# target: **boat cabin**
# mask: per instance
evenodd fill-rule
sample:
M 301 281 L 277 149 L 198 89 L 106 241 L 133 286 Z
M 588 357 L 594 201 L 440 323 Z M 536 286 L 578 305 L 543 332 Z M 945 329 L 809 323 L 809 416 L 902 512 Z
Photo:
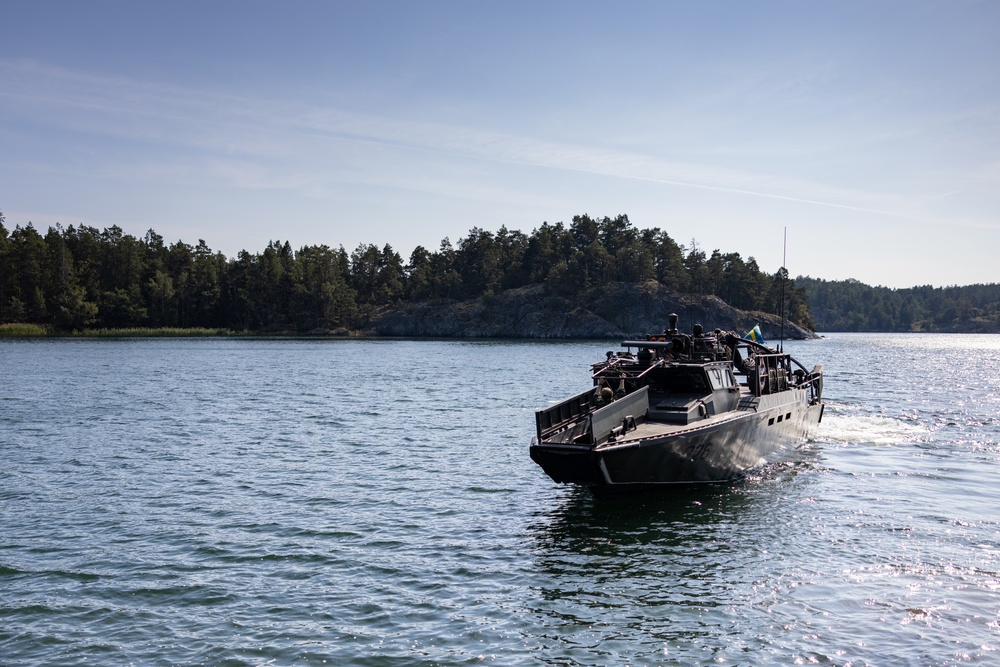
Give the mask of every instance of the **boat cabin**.
M 596 444 L 611 440 L 636 428 L 636 420 L 683 426 L 736 410 L 754 409 L 762 396 L 786 391 L 793 387 L 808 388 L 810 404 L 819 402 L 822 389 L 822 368 L 818 366 L 809 374 L 789 355 L 721 330 L 706 333 L 696 323 L 691 334 L 680 334 L 676 328 L 676 315 L 671 315 L 669 328 L 661 335 L 623 342 L 624 352 L 608 352 L 605 360 L 592 365 L 593 388 L 536 413 L 538 439 L 551 443 Z
M 706 417 L 735 409 L 739 402 L 739 385 L 733 371 L 732 363 L 714 362 L 707 364 L 681 364 L 666 366 L 651 374 L 648 386 L 650 396 L 649 419 L 677 424 L 688 424 Z

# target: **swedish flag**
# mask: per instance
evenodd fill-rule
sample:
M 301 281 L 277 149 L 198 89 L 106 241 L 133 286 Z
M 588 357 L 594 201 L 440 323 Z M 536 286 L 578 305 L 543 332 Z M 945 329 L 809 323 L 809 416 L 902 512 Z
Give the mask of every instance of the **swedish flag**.
M 744 338 L 761 344 L 765 344 L 761 330 L 758 322 L 744 337 Z

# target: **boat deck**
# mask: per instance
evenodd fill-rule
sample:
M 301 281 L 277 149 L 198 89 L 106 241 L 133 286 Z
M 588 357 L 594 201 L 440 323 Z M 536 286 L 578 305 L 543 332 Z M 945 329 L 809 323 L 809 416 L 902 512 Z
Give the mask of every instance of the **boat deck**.
M 653 420 L 646 418 L 636 419 L 636 428 L 627 432 L 608 442 L 601 444 L 596 448 L 619 446 L 647 439 L 678 435 L 686 432 L 700 430 L 711 426 L 728 422 L 746 416 L 749 412 L 745 410 L 736 410 L 717 415 L 713 415 L 698 421 L 687 424 L 676 424 Z M 751 410 L 748 414 L 754 414 Z

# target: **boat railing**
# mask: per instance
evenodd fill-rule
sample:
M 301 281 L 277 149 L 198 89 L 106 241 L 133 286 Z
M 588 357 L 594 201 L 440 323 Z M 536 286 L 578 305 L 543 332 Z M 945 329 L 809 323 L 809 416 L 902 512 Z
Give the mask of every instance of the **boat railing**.
M 810 393 L 809 399 L 810 403 L 819 402 L 822 394 L 822 365 L 818 365 L 811 371 L 807 371 L 803 365 L 787 353 L 770 353 L 766 354 L 756 353 L 753 357 L 753 366 L 740 374 L 746 377 L 747 385 L 753 395 L 758 396 L 772 394 L 787 390 L 791 387 L 808 389 Z
M 635 419 L 646 415 L 649 411 L 648 388 L 644 386 L 622 398 L 614 401 L 594 412 L 590 418 L 592 435 L 594 442 L 599 442 L 606 438 L 621 425 L 628 423 L 635 428 Z
M 538 441 L 541 442 L 552 434 L 568 426 L 593 410 L 597 404 L 596 394 L 594 387 L 552 406 L 536 411 L 536 426 Z
M 644 366 L 636 364 L 634 359 L 626 358 L 618 361 L 623 361 L 628 363 L 628 367 L 625 363 L 611 363 L 601 367 L 592 373 L 592 379 L 597 380 L 636 380 L 642 378 L 656 369 L 667 365 L 665 360 L 658 359 Z
M 624 424 L 630 424 L 633 430 L 637 419 L 646 416 L 649 410 L 648 387 L 643 387 L 621 398 L 598 408 L 593 388 L 548 408 L 536 411 L 537 442 L 568 444 L 592 444 L 606 439 Z

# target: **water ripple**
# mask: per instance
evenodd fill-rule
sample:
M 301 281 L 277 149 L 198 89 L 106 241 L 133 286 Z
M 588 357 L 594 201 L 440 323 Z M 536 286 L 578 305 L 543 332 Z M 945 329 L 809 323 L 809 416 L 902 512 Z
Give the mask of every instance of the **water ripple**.
M 1000 580 L 1000 396 L 991 382 L 1000 372 L 1000 355 L 992 337 L 841 336 L 786 345 L 801 360 L 826 365 L 829 406 L 818 436 L 790 461 L 758 472 L 738 484 L 678 491 L 675 495 L 598 503 L 581 491 L 552 484 L 527 457 L 534 409 L 585 384 L 587 364 L 607 347 L 602 343 L 212 340 L 0 342 L 6 377 L 0 396 L 0 656 L 4 665 L 66 664 L 378 665 L 525 664 L 987 664 L 996 658 Z M 915 377 L 948 377 L 955 380 L 915 384 Z

